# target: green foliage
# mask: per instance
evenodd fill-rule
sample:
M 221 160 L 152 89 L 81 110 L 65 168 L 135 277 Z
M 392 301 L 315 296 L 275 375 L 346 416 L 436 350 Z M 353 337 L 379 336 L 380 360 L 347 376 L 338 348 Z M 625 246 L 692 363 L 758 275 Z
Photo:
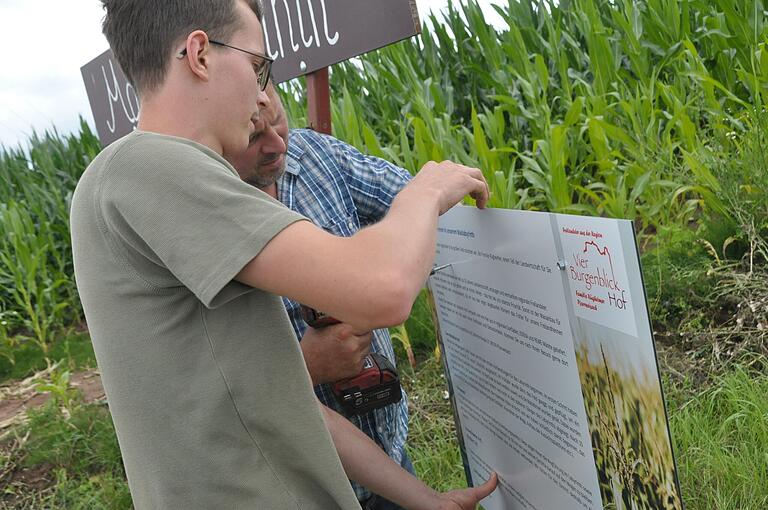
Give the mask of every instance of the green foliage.
M 13 352 L 7 348 L 9 336 L 15 336 L 15 342 L 32 341 L 46 354 L 55 333 L 81 320 L 81 313 L 73 276 L 69 228 L 69 207 L 71 196 L 80 174 L 100 149 L 99 143 L 83 120 L 79 136 L 61 137 L 55 132 L 46 132 L 43 136 L 33 135 L 26 150 L 21 148 L 0 150 L 0 182 L 5 183 L 0 188 L 0 317 L 2 324 L 0 331 L 0 349 L 13 362 Z
M 73 406 L 78 400 L 78 391 L 70 385 L 71 374 L 69 370 L 60 367 L 60 362 L 52 364 L 48 369 L 48 379 L 39 379 L 35 385 L 35 390 L 40 393 L 46 393 L 50 395 L 50 400 L 66 412 L 70 413 Z
M 21 445 L 14 453 L 13 459 L 8 459 L 18 467 L 48 472 L 47 476 L 55 482 L 41 491 L 39 487 L 29 487 L 22 483 L 11 484 L 4 487 L 5 494 L 0 496 L 0 507 L 9 500 L 14 508 L 123 509 L 132 508 L 132 503 L 112 422 L 107 408 L 96 404 L 83 404 L 78 397 L 68 396 L 68 407 L 61 407 L 62 399 L 52 399 L 41 408 L 29 412 L 29 422 L 17 431 L 16 444 Z M 55 386 L 61 391 L 70 392 L 64 371 Z
M 91 475 L 106 471 L 120 475 L 122 471 L 122 463 L 112 422 L 106 409 L 98 405 L 75 403 L 68 412 L 63 412 L 52 399 L 40 409 L 29 412 L 29 422 L 26 429 L 29 433 L 29 438 L 25 445 L 23 455 L 23 465 L 30 466 L 45 463 L 83 475 Z
M 405 325 L 409 334 L 412 347 L 417 354 L 427 354 L 435 349 L 437 340 L 429 301 L 426 290 L 422 290 L 413 305 L 410 316 Z
M 90 338 L 87 334 L 78 334 L 62 338 L 52 344 L 49 349 L 47 355 L 47 359 L 65 362 L 65 368 L 71 371 L 86 367 L 92 367 L 96 364 L 93 349 Z M 12 380 L 23 379 L 37 372 L 46 368 L 48 361 L 38 346 L 32 343 L 22 344 L 14 347 L 13 357 L 16 363 L 12 363 L 7 359 L 0 358 L 0 384 Z
M 670 423 L 675 441 L 684 500 L 688 510 L 756 510 L 768 507 L 768 460 L 763 445 L 768 444 L 768 380 L 765 376 L 765 359 L 761 365 L 756 365 L 758 372 L 739 367 L 721 377 L 711 389 L 688 400 L 677 400 L 672 408 Z
M 641 258 L 644 281 L 650 314 L 655 327 L 664 330 L 677 332 L 682 322 L 693 320 L 699 315 L 711 317 L 712 308 L 718 304 L 711 296 L 711 292 L 716 280 L 710 271 L 714 261 L 700 241 L 700 236 L 694 229 L 673 225 L 668 227 L 664 227 L 656 233 L 653 246 L 647 247 Z
M 433 358 L 426 361 L 415 371 L 403 363 L 399 364 L 402 380 L 409 397 L 409 406 L 410 418 L 407 448 L 419 478 L 435 490 L 447 490 L 466 486 L 466 482 L 453 419 L 450 402 L 447 397 L 447 385 L 443 375 L 442 366 L 439 360 Z
M 768 157 L 765 150 L 768 143 L 768 114 L 763 110 L 744 112 L 745 131 L 737 136 L 735 132 L 729 137 L 736 150 L 729 152 L 724 151 L 722 147 L 710 148 L 706 154 L 708 165 L 712 170 L 702 183 L 712 195 L 703 195 L 710 203 L 702 220 L 703 233 L 720 257 L 739 261 L 746 256 L 750 272 L 754 267 L 755 262 L 762 264 L 768 262 L 768 191 Z
M 509 26 L 499 32 L 487 24 L 475 0 L 451 3 L 440 21 L 433 15 L 422 25 L 422 35 L 333 67 L 331 77 L 335 134 L 369 153 L 383 155 L 414 172 L 429 159 L 450 159 L 482 169 L 493 190 L 493 207 L 541 209 L 637 219 L 647 233 L 674 222 L 684 224 L 701 206 L 718 206 L 718 174 L 713 176 L 708 153 L 714 142 L 725 159 L 737 150 L 733 141 L 749 127 L 741 112 L 750 104 L 761 110 L 768 81 L 768 55 L 762 7 L 748 1 L 687 2 L 580 0 L 564 2 L 511 0 L 495 8 Z M 291 83 L 288 108 L 292 116 L 304 118 L 303 94 Z
M 59 508 L 73 510 L 90 510 L 96 508 L 106 510 L 127 510 L 133 508 L 132 501 L 127 483 L 124 477 L 110 473 L 104 473 L 91 476 L 87 478 L 73 478 L 63 469 L 58 469 L 56 473 L 56 483 L 51 494 L 47 499 L 45 503 L 52 508 Z

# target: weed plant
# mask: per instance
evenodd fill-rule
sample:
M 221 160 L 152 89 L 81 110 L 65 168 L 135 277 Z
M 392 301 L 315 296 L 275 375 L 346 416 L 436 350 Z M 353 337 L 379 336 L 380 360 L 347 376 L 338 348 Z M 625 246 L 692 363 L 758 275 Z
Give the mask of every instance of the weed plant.
M 710 198 L 713 206 L 705 208 L 702 223 L 704 237 L 709 243 L 714 257 L 718 262 L 722 259 L 741 262 L 745 272 L 753 272 L 756 266 L 768 264 L 768 197 L 765 192 L 768 188 L 768 155 L 765 150 L 768 145 L 768 112 L 764 109 L 743 112 L 745 131 L 738 135 L 734 133 L 731 138 L 735 150 L 728 152 L 715 143 L 705 149 L 706 164 L 713 170 L 708 178 L 716 195 Z
M 4 456 L 4 465 L 0 471 L 4 475 L 0 480 L 0 508 L 128 509 L 132 507 L 113 424 L 105 406 L 94 404 L 84 404 L 78 399 L 64 399 L 54 398 L 41 408 L 30 412 L 28 424 L 18 431 L 14 439 L 4 441 L 9 453 Z M 35 481 L 39 486 L 32 485 L 19 474 L 31 471 L 39 474 Z M 68 393 L 70 389 L 64 388 L 62 393 Z
M 764 357 L 761 362 L 754 365 L 752 369 L 737 367 L 718 377 L 714 385 L 704 393 L 688 396 L 673 393 L 670 422 L 675 442 L 684 500 L 688 510 L 756 510 L 768 507 L 768 462 L 764 445 L 768 444 L 768 379 L 765 375 L 766 363 Z
M 407 448 L 417 474 L 425 483 L 438 490 L 446 490 L 466 486 L 464 471 L 456 434 L 456 430 L 441 362 L 433 357 L 429 357 L 415 371 L 400 364 L 401 379 L 408 394 L 410 419 Z
M 698 365 L 697 369 L 710 373 L 718 373 L 747 353 L 768 354 L 768 228 L 768 199 L 764 191 L 768 186 L 768 161 L 764 152 L 768 138 L 768 114 L 762 110 L 746 110 L 739 116 L 745 131 L 729 136 L 728 148 L 713 140 L 699 151 L 701 185 L 697 185 L 701 204 L 694 221 L 659 226 L 650 246 L 643 255 L 645 283 L 658 338 L 688 350 L 690 361 Z

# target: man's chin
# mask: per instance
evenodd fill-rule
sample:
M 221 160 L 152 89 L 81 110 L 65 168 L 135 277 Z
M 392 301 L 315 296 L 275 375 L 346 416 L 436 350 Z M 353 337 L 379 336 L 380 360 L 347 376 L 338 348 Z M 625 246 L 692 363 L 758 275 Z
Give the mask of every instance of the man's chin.
M 275 173 L 271 173 L 254 175 L 244 179 L 247 183 L 259 188 L 265 188 L 275 184 L 278 179 L 282 176 L 283 170 Z

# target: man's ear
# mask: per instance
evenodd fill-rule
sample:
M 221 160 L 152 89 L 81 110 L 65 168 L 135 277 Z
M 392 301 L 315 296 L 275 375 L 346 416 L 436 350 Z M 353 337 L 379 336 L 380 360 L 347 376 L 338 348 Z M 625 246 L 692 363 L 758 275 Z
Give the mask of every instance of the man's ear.
M 204 81 L 208 81 L 210 77 L 210 52 L 211 46 L 207 34 L 201 30 L 197 30 L 190 33 L 187 38 L 185 48 L 181 50 L 177 57 L 187 62 L 192 73 Z

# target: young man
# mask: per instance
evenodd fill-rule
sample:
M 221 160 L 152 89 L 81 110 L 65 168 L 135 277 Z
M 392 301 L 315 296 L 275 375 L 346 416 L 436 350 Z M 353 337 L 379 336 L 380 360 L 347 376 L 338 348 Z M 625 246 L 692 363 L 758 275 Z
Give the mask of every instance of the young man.
M 230 161 L 243 179 L 335 235 L 348 237 L 383 218 L 395 197 L 412 178 L 408 172 L 381 159 L 363 155 L 353 147 L 334 138 L 305 129 L 288 129 L 288 121 L 279 96 L 271 83 L 267 88 L 270 106 L 262 115 L 246 152 Z M 388 329 L 376 329 L 373 334 L 355 335 L 349 325 L 341 324 L 318 330 L 308 328 L 301 315 L 299 303 L 285 297 L 284 303 L 297 338 L 301 339 L 301 348 L 319 400 L 325 405 L 341 413 L 341 407 L 334 398 L 330 383 L 359 374 L 362 366 L 362 358 L 371 350 L 385 356 L 394 364 L 395 357 Z M 413 473 L 413 468 L 405 450 L 408 427 L 407 401 L 405 395 L 401 401 L 359 416 L 348 417 L 353 424 L 371 438 L 397 463 Z M 353 481 L 354 492 L 364 508 L 372 510 L 399 509 Z
M 394 201 L 385 220 L 346 239 L 332 236 L 241 180 L 224 156 L 242 153 L 269 100 L 264 91 L 269 78 L 269 60 L 265 57 L 259 3 L 240 0 L 102 0 L 107 11 L 103 29 L 119 63 L 143 99 L 138 130 L 107 147 L 85 171 L 72 198 L 71 223 L 76 279 L 114 421 L 136 509 L 181 508 L 347 509 L 360 507 L 343 473 L 407 508 L 469 509 L 495 487 L 495 477 L 479 488 L 438 494 L 408 475 L 350 423 L 316 402 L 302 357 L 278 295 L 283 295 L 330 313 L 361 331 L 402 322 L 432 264 L 437 216 L 470 193 L 482 208 L 489 192 L 479 171 L 448 163 L 427 165 Z

